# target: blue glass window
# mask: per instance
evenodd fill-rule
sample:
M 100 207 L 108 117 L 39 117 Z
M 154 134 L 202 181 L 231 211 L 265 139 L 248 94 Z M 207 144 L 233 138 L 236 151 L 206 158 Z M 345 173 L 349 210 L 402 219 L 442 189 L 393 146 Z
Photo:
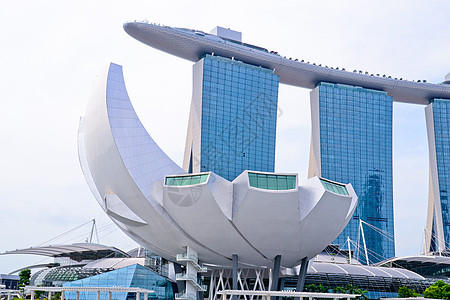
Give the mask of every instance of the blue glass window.
M 249 182 L 250 186 L 262 189 L 275 190 L 287 190 L 296 189 L 296 175 L 287 175 L 269 174 L 265 174 L 249 172 L 248 173 Z
M 209 174 L 194 174 L 196 175 L 191 175 L 167 176 L 165 182 L 166 185 L 173 186 L 183 186 L 194 185 L 198 184 L 205 183 L 208 179 Z
M 273 172 L 275 167 L 275 149 L 278 87 L 279 77 L 273 74 L 273 70 L 257 67 L 237 61 L 215 56 L 207 55 L 202 58 L 203 62 L 201 134 L 201 151 L 200 172 L 206 172 L 211 171 L 231 181 L 245 170 L 252 170 L 266 172 Z
M 334 193 L 340 194 L 343 195 L 349 195 L 349 194 L 345 186 L 345 185 L 340 184 L 332 182 L 328 180 L 321 178 L 320 180 L 325 189 Z
M 445 242 L 448 243 L 450 240 L 450 203 L 449 198 L 450 192 L 449 187 L 450 189 L 450 100 L 446 99 L 434 99 L 432 103 L 435 141 L 437 170 L 438 176 L 439 193 L 441 204 L 442 218 Z
M 373 230 L 366 230 L 365 234 L 370 260 L 374 262 L 395 256 L 394 240 L 388 235 L 394 236 L 392 168 L 392 118 L 393 100 L 386 92 L 339 84 L 321 83 L 316 87 L 319 91 L 318 96 L 311 101 L 318 101 L 319 108 L 321 176 L 333 181 L 345 183 L 351 183 L 359 199 L 358 205 L 352 219 L 334 243 L 343 246 L 349 236 L 351 240 L 357 241 L 360 219 L 385 231 L 385 236 Z
M 149 295 L 149 299 L 168 300 L 174 300 L 174 292 L 172 288 L 172 282 L 147 268 L 137 264 L 83 279 L 63 284 L 64 287 L 138 287 L 155 291 L 155 294 Z M 136 299 L 136 293 L 116 293 L 116 292 L 112 294 L 112 299 L 123 300 L 132 299 Z M 97 300 L 97 292 L 80 292 L 79 299 L 82 300 Z M 66 292 L 65 299 L 76 299 L 76 292 Z M 108 293 L 100 293 L 100 300 L 108 300 Z M 144 295 L 140 294 L 140 300 L 144 300 Z

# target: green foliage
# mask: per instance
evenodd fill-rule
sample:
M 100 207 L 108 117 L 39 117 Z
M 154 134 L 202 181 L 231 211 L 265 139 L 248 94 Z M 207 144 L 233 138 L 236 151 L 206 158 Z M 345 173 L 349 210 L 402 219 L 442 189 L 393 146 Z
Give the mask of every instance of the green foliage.
M 35 299 L 40 299 L 45 293 L 44 291 L 40 291 L 36 290 L 35 293 Z M 43 285 L 39 285 L 37 286 L 41 286 Z
M 346 293 L 346 291 L 344 287 L 339 286 L 333 289 L 333 293 Z
M 51 300 L 60 300 L 61 298 L 61 292 L 57 292 L 53 294 Z
M 19 274 L 19 287 L 22 288 L 30 284 L 31 272 L 31 270 L 29 269 L 23 269 Z
M 328 293 L 329 288 L 322 286 L 322 284 L 319 284 L 317 287 L 315 284 L 311 284 L 306 286 L 305 285 L 304 290 L 305 292 L 309 292 L 324 293 Z
M 361 295 L 355 299 L 363 300 L 367 300 L 368 298 L 367 294 L 368 292 L 367 290 L 363 290 L 359 288 L 356 286 L 349 284 L 348 283 L 345 287 L 339 286 L 333 289 L 332 291 L 333 293 L 350 294 L 358 294 Z M 325 287 L 320 284 L 316 286 L 315 284 L 305 285 L 304 290 L 305 292 L 326 293 L 330 292 L 329 291 L 329 287 Z
M 358 287 L 351 284 L 347 284 L 345 288 L 346 292 L 349 294 L 357 294 L 358 288 Z
M 450 299 L 450 285 L 446 283 L 441 280 L 439 280 L 425 290 L 423 294 L 425 298 L 444 299 Z
M 359 288 L 356 286 L 349 284 L 348 283 L 345 287 L 341 287 L 339 286 L 333 289 L 333 293 L 355 294 L 359 294 L 360 296 L 355 299 L 358 299 L 363 300 L 367 300 L 369 296 L 365 295 L 369 292 L 367 290 L 363 290 Z
M 405 298 L 416 297 L 420 297 L 420 294 L 418 293 L 414 290 L 412 290 L 405 286 L 403 286 L 398 289 L 398 298 Z

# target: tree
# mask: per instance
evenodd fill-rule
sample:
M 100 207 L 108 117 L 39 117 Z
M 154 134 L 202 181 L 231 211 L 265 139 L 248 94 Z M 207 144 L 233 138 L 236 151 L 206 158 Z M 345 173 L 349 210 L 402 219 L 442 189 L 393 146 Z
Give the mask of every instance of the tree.
M 22 288 L 30 284 L 31 272 L 31 270 L 29 269 L 25 269 L 21 271 L 20 270 L 19 277 L 19 287 Z
M 340 286 L 337 287 L 333 289 L 333 293 L 346 293 L 346 291 L 344 287 Z
M 321 284 L 318 284 L 320 285 L 316 288 L 318 288 L 318 292 L 323 293 L 327 293 L 329 292 L 329 288 L 325 287 Z
M 308 284 L 310 285 L 306 285 L 304 288 L 304 291 L 307 292 L 314 292 L 316 291 L 316 287 L 315 284 Z
M 61 298 L 61 292 L 57 292 L 52 296 L 51 300 L 60 300 Z
M 359 288 L 355 287 L 350 293 L 351 294 L 357 294 L 361 295 L 359 296 L 355 299 L 363 300 L 367 300 L 369 299 L 367 295 L 368 294 L 368 290 L 363 290 Z
M 329 289 L 321 284 L 320 283 L 317 287 L 315 284 L 311 284 L 304 287 L 304 289 L 305 293 L 306 292 L 325 293 L 328 293 Z
M 425 298 L 444 299 L 450 299 L 450 285 L 446 283 L 441 280 L 439 280 L 425 290 L 423 294 Z
M 40 299 L 43 294 L 44 296 L 45 292 L 43 291 L 36 290 L 35 293 L 35 299 Z M 41 286 L 43 285 L 39 285 L 37 286 Z
M 366 294 L 369 292 L 367 290 L 363 290 L 354 285 L 350 284 L 348 284 L 344 287 L 339 286 L 333 289 L 334 294 L 335 293 L 354 294 L 359 294 L 360 296 L 355 299 L 365 300 L 369 298 L 368 297 Z
M 412 290 L 405 286 L 403 286 L 398 289 L 398 298 L 403 298 L 418 297 L 421 295 L 414 290 Z
M 351 284 L 347 284 L 345 287 L 346 293 L 349 294 L 357 294 L 358 288 L 358 287 Z

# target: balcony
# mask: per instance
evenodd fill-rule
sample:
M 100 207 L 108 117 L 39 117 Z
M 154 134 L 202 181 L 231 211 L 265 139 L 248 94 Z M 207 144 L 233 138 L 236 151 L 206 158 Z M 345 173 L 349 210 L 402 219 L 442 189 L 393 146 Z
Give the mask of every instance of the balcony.
M 198 291 L 206 291 L 207 287 L 206 285 L 202 285 L 199 283 L 198 282 L 196 276 L 192 275 L 193 274 L 180 273 L 178 274 L 176 274 L 176 280 L 179 281 L 189 281 L 194 288 Z
M 197 300 L 197 299 L 196 295 L 189 293 L 176 293 L 175 296 L 175 300 Z
M 176 257 L 177 262 L 190 262 L 197 270 L 197 272 L 202 273 L 207 272 L 207 268 L 203 266 L 204 265 L 198 263 L 198 258 L 194 256 L 190 255 L 188 255 L 185 253 L 183 254 L 177 254 Z

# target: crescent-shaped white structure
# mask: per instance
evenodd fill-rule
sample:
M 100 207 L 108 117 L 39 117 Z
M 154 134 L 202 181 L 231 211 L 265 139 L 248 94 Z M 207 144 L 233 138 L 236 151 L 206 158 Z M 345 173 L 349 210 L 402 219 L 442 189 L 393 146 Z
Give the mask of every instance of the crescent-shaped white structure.
M 281 256 L 281 266 L 288 267 L 298 266 L 303 258 L 312 258 L 336 238 L 351 218 L 357 203 L 357 197 L 351 185 L 344 185 L 316 177 L 299 182 L 297 174 L 270 174 L 259 172 L 245 171 L 231 182 L 211 172 L 188 174 L 165 154 L 146 131 L 136 114 L 126 91 L 121 66 L 112 63 L 98 77 L 93 87 L 86 114 L 81 120 L 78 140 L 80 160 L 83 172 L 94 196 L 108 216 L 128 235 L 137 242 L 169 260 L 175 261 L 177 254 L 184 253 L 187 247 L 196 251 L 202 262 L 231 267 L 233 255 L 237 255 L 242 265 L 272 267 L 276 256 Z M 268 175 L 278 180 L 290 180 L 294 183 L 281 190 L 262 188 L 248 179 Z

